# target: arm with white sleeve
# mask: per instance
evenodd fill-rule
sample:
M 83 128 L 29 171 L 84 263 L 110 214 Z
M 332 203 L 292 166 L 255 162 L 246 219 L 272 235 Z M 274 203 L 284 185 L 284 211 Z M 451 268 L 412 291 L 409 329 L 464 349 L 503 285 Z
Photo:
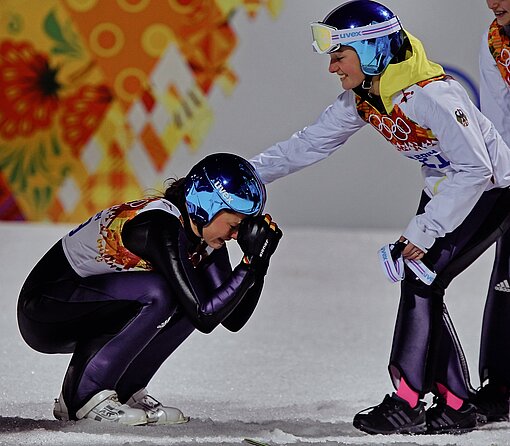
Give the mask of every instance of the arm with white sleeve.
M 266 184 L 297 171 L 307 166 L 315 163 L 329 156 L 345 143 L 349 137 L 366 124 L 359 116 L 356 109 L 354 92 L 350 91 L 345 91 L 323 112 L 315 123 L 295 133 L 287 140 L 275 144 L 249 160 L 256 169 L 262 180 Z
M 423 213 L 414 217 L 409 224 L 403 236 L 416 246 L 424 251 L 431 247 L 435 240 L 451 232 L 461 224 L 474 207 L 483 193 L 490 188 L 494 170 L 487 142 L 484 137 L 488 132 L 490 124 L 469 99 L 464 89 L 455 81 L 435 82 L 427 85 L 419 96 L 414 98 L 414 105 L 410 117 L 424 127 L 430 128 L 439 141 L 441 153 L 450 163 L 450 167 L 445 173 L 445 177 L 439 186 L 437 193 L 432 196 Z M 456 113 L 462 113 L 467 120 L 462 123 L 456 117 Z M 491 147 L 492 151 L 497 151 L 498 147 Z

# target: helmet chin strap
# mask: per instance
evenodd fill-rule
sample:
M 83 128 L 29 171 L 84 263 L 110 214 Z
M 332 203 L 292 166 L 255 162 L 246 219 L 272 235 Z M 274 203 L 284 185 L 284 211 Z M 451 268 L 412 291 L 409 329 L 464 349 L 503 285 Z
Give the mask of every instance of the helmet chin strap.
M 203 239 L 203 225 L 199 224 L 196 224 L 196 226 L 201 238 Z
M 370 89 L 372 86 L 372 82 L 373 76 L 367 75 L 365 75 L 365 78 L 362 83 L 361 86 L 364 90 L 370 90 Z
M 189 229 L 194 237 L 197 237 L 197 239 L 203 239 L 203 225 L 198 223 L 198 222 L 193 221 L 192 219 L 188 217 L 188 224 L 185 223 L 184 227 L 188 226 Z M 193 228 L 197 229 L 196 230 L 199 234 L 199 236 L 197 236 Z M 186 221 L 185 218 L 184 221 Z

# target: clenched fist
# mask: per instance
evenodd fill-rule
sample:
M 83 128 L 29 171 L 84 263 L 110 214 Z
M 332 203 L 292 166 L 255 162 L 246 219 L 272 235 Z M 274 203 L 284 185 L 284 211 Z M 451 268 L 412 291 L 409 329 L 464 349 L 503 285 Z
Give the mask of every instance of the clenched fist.
M 257 274 L 265 275 L 268 267 L 270 258 L 274 253 L 283 234 L 276 223 L 274 222 L 269 214 L 245 218 L 240 225 L 237 237 L 237 241 L 244 254 L 243 262 L 251 265 Z

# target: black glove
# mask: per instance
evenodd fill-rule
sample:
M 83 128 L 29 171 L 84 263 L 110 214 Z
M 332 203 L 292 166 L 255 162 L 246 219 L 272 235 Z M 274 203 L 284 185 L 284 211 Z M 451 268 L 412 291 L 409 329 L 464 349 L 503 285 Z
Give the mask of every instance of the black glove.
M 269 214 L 252 217 L 248 217 L 243 220 L 240 225 L 237 237 L 237 241 L 244 254 L 243 262 L 250 265 L 254 269 L 257 274 L 265 275 L 268 269 L 270 257 L 273 255 L 283 234 L 275 222 L 273 222 Z

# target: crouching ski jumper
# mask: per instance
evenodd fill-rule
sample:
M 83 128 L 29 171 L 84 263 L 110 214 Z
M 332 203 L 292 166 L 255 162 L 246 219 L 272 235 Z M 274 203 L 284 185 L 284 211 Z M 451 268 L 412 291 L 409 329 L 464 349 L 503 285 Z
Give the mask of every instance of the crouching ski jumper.
M 188 420 L 179 409 L 164 405 L 148 394 L 147 385 L 161 365 L 194 330 L 209 333 L 220 324 L 232 331 L 240 331 L 252 314 L 260 297 L 270 258 L 277 248 L 282 232 L 268 214 L 262 215 L 266 197 L 265 187 L 250 164 L 238 155 L 221 153 L 208 156 L 195 165 L 186 177 L 173 181 L 163 195 L 117 205 L 99 212 L 58 241 L 42 258 L 30 273 L 21 290 L 18 303 L 18 320 L 20 332 L 29 346 L 42 353 L 72 353 L 60 395 L 55 401 L 54 414 L 57 419 L 68 420 L 88 419 L 133 425 L 182 423 Z M 244 255 L 242 261 L 232 270 L 225 241 L 236 239 Z

